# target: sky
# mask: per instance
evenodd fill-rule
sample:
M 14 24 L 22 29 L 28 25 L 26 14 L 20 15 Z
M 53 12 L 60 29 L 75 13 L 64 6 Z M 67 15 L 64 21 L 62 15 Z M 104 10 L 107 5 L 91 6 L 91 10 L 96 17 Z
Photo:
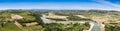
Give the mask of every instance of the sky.
M 0 9 L 87 9 L 85 10 L 90 9 L 97 9 L 110 10 L 120 10 L 120 0 L 0 0 Z

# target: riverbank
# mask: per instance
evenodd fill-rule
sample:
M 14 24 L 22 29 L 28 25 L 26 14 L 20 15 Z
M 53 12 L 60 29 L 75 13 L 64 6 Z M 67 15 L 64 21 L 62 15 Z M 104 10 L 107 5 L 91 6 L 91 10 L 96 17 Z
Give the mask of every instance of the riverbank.
M 56 21 L 58 22 L 54 21 L 53 21 L 46 19 L 45 15 L 42 15 L 41 19 L 42 17 L 42 21 L 44 21 L 44 23 L 59 23 L 64 24 L 77 23 L 81 23 L 88 22 L 92 23 L 90 27 L 92 27 L 88 30 L 91 31 L 89 30 L 94 31 L 101 31 L 100 26 L 98 23 L 90 21 L 83 21 L 85 22 L 81 21 Z

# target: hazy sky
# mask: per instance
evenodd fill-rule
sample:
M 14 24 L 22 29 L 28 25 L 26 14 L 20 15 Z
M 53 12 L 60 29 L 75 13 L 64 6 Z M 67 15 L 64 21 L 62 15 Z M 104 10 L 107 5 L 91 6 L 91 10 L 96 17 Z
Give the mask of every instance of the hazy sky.
M 120 0 L 0 0 L 0 9 L 110 9 L 119 10 L 120 8 Z

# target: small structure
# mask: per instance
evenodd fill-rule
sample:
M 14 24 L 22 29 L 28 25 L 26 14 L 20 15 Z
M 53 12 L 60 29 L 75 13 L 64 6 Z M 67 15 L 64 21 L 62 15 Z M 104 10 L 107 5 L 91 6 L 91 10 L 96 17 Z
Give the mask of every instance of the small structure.
M 23 26 L 18 22 L 14 20 L 18 20 L 23 19 L 23 17 L 19 15 L 12 14 L 11 16 L 12 20 L 10 21 L 14 21 L 16 22 L 13 24 L 17 25 L 21 30 Z
M 23 19 L 23 17 L 19 15 L 12 14 L 11 17 L 12 19 L 17 20 Z
M 18 22 L 16 20 L 14 24 L 17 25 L 21 30 L 23 26 Z
M 29 23 L 25 23 L 26 26 L 33 26 L 39 24 L 36 22 L 33 22 Z

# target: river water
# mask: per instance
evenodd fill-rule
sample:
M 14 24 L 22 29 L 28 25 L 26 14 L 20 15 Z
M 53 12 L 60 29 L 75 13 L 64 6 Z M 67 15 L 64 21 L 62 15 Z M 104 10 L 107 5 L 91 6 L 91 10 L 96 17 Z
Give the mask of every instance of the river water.
M 42 17 L 40 17 L 44 23 L 54 23 L 55 22 L 56 23 L 68 24 L 71 23 L 71 21 L 64 21 L 62 22 L 61 20 L 60 22 L 56 22 L 51 20 L 52 20 L 46 19 L 46 16 L 45 15 L 42 15 Z M 93 27 L 91 31 L 102 31 L 100 30 L 100 25 L 97 23 L 92 21 L 86 21 L 92 23 L 95 25 Z M 83 22 L 83 21 L 77 21 L 77 22 L 75 22 L 73 21 L 74 23 Z M 84 22 L 86 22 L 84 21 Z

